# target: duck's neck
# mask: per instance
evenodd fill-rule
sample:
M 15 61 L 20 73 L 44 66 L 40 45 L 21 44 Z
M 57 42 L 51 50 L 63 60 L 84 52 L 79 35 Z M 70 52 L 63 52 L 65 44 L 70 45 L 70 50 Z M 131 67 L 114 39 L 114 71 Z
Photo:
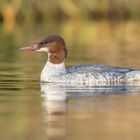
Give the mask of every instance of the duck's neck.
M 59 77 L 61 75 L 66 74 L 66 71 L 64 62 L 62 62 L 58 64 L 54 64 L 48 61 L 47 62 L 42 71 L 41 76 L 41 81 L 47 82 L 51 82 L 55 81 L 55 78 Z

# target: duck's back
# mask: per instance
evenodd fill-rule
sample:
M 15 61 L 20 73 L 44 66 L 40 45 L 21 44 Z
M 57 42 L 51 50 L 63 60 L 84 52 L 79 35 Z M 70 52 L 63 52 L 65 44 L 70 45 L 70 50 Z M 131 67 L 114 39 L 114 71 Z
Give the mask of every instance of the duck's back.
M 48 82 L 57 82 L 66 83 L 74 83 L 81 84 L 79 83 L 95 86 L 107 86 L 122 85 L 122 83 L 125 83 L 129 81 L 139 80 L 140 82 L 140 71 L 132 70 L 133 69 L 128 69 L 117 67 L 111 67 L 103 65 L 81 65 L 77 65 L 66 69 L 65 70 L 64 63 L 55 65 L 48 62 L 47 62 L 41 74 L 41 81 Z
M 67 75 L 65 75 L 65 78 L 61 78 L 66 80 L 64 81 L 79 83 L 86 83 L 94 85 L 119 85 L 125 82 L 133 79 L 133 80 L 137 78 L 139 75 L 139 80 L 140 78 L 140 72 L 138 71 L 132 70 L 134 69 L 129 69 L 117 67 L 111 67 L 103 65 L 98 65 L 99 64 L 95 65 L 77 65 L 73 67 L 69 68 L 67 68 Z
M 70 68 L 67 68 L 68 73 L 74 73 L 72 72 L 80 73 L 95 72 L 99 73 L 110 72 L 124 73 L 132 71 L 135 71 L 132 69 L 123 68 L 117 67 L 112 67 L 98 64 L 92 65 L 94 64 L 86 64 L 88 65 L 84 64 L 86 65 L 77 65 Z

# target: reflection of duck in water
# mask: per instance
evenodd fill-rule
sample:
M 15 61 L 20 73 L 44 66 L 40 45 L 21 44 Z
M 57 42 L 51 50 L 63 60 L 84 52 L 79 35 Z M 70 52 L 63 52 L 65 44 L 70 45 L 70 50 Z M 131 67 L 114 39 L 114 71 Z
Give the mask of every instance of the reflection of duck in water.
M 65 124 L 66 116 L 66 111 L 67 107 L 66 100 L 66 94 L 64 89 L 59 88 L 59 86 L 45 84 L 46 83 L 42 83 L 41 86 L 41 91 L 44 93 L 42 94 L 43 100 L 42 105 L 44 109 L 44 113 L 43 117 L 45 122 L 47 125 L 46 129 L 47 135 L 47 136 L 52 137 L 57 137 L 57 138 L 61 136 L 61 137 L 65 136 L 66 132 Z
M 46 106 L 48 114 L 53 115 L 65 114 L 66 108 L 66 92 L 62 89 L 57 86 L 44 84 L 41 84 L 41 90 L 43 93 L 42 95 L 44 98 L 45 99 L 44 106 Z
M 64 39 L 62 37 L 55 35 L 52 35 L 48 36 L 40 42 L 28 47 L 21 48 L 21 50 L 36 51 L 44 51 L 48 52 L 48 60 L 41 74 L 41 81 L 46 82 L 54 82 L 73 83 L 80 83 L 96 85 L 115 85 L 121 83 L 138 80 L 140 80 L 140 71 L 136 71 L 136 70 L 122 68 L 116 67 L 112 67 L 101 65 L 78 65 L 71 68 L 65 68 L 64 61 L 66 59 L 67 55 L 67 51 Z
M 85 85 L 80 84 L 74 85 L 62 83 L 41 83 L 41 91 L 43 92 L 42 97 L 43 114 L 43 118 L 45 126 L 45 131 L 47 134 L 48 139 L 66 139 L 67 133 L 67 129 L 69 129 L 67 125 L 71 119 L 73 120 L 79 118 L 81 119 L 81 115 L 84 119 L 84 116 L 93 118 L 95 113 L 90 114 L 92 112 L 108 111 L 109 110 L 121 109 L 122 112 L 122 105 L 121 108 L 118 104 L 114 104 L 114 98 L 118 103 L 118 99 L 121 99 L 122 95 L 118 98 L 110 96 L 107 96 L 107 98 L 102 94 L 112 94 L 116 93 L 120 94 L 131 93 L 136 93 L 135 90 L 140 92 L 139 88 L 131 87 L 120 86 L 98 87 L 94 86 L 92 87 L 88 87 Z M 81 113 L 84 112 L 80 110 L 82 110 L 89 112 L 87 113 Z M 79 101 L 74 99 L 80 99 L 82 98 L 83 99 Z M 100 96 L 101 98 L 96 97 L 94 96 Z M 87 96 L 87 100 L 82 100 L 85 99 Z M 124 106 L 124 107 L 126 111 L 126 106 Z M 75 111 L 79 113 L 74 113 Z

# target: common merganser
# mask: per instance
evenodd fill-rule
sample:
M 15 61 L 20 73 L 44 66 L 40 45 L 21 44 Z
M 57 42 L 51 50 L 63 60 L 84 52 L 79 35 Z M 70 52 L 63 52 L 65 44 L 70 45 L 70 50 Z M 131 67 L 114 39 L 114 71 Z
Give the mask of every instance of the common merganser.
M 110 85 L 118 85 L 121 83 L 125 83 L 131 81 L 136 81 L 140 80 L 140 71 L 136 70 L 123 68 L 117 67 L 112 67 L 96 64 L 98 65 L 93 64 L 81 65 L 77 65 L 66 69 L 65 66 L 64 62 L 67 57 L 67 50 L 66 45 L 64 40 L 61 36 L 57 35 L 49 35 L 37 43 L 34 44 L 28 47 L 24 47 L 20 49 L 26 51 L 40 51 L 40 52 L 44 51 L 48 53 L 48 59 L 46 64 L 41 73 L 41 81 L 44 82 L 52 82 L 57 83 L 61 82 L 66 83 L 79 83 L 86 84 L 103 86 Z

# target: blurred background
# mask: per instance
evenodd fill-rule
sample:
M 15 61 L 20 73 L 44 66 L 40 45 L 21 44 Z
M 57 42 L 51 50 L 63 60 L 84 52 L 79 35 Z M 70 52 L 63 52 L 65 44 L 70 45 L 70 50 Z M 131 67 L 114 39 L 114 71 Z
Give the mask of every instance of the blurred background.
M 80 63 L 100 63 L 110 65 L 140 68 L 140 62 L 137 60 L 140 58 L 139 53 L 139 48 L 140 44 L 139 42 L 140 32 L 139 28 L 140 22 L 139 23 L 140 17 L 140 1 L 138 0 L 95 0 L 64 0 L 66 1 L 58 0 L 50 0 L 52 1 L 44 0 L 40 1 L 34 0 L 5 0 L 0 2 L 0 28 L 1 32 L 0 37 L 0 57 L 1 61 L 20 61 L 21 64 L 21 60 L 17 59 L 17 58 L 21 57 L 18 48 L 31 44 L 36 41 L 45 36 L 49 34 L 58 34 L 64 37 L 66 41 L 69 51 L 69 55 L 67 63 L 69 65 Z M 24 56 L 24 61 L 28 61 L 26 59 Z

